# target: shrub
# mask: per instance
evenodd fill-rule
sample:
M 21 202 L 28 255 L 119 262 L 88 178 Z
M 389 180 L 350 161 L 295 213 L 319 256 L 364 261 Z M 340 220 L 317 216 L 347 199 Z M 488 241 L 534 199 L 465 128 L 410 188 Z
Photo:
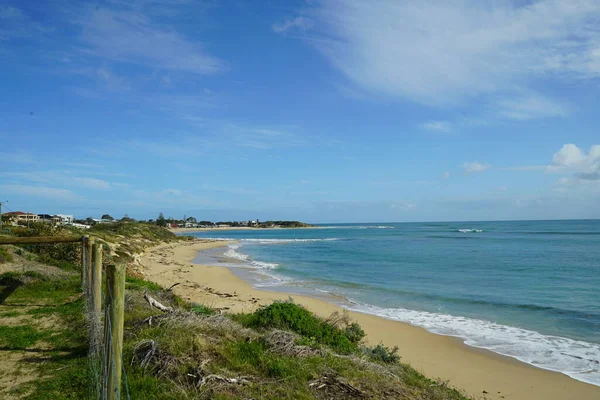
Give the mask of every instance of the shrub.
M 358 351 L 358 347 L 355 342 L 348 337 L 346 332 L 319 318 L 304 308 L 291 302 L 275 302 L 268 306 L 262 307 L 254 313 L 246 316 L 240 317 L 242 323 L 249 327 L 260 328 L 272 328 L 288 330 L 295 332 L 316 343 L 328 346 L 342 354 L 348 354 Z M 352 335 L 357 328 L 353 328 Z
M 215 310 L 211 308 L 204 305 L 199 304 L 195 304 L 191 306 L 190 311 L 200 315 L 211 315 L 215 314 Z
M 400 362 L 400 357 L 401 356 L 397 355 L 398 347 L 396 346 L 391 349 L 387 347 L 382 344 L 378 344 L 377 346 L 373 347 L 363 347 L 364 354 L 372 360 L 375 361 L 388 364 L 394 364 Z
M 360 342 L 365 336 L 365 333 L 361 326 L 357 323 L 351 323 L 350 325 L 346 327 L 345 332 L 346 335 L 351 342 L 356 344 Z
M 13 257 L 12 255 L 6 248 L 0 247 L 0 263 L 11 262 L 13 261 Z

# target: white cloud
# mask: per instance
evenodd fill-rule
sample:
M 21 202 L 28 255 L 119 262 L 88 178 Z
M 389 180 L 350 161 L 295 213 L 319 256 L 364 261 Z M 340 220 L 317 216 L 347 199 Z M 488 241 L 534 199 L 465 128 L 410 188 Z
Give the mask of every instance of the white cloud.
M 281 23 L 276 23 L 272 25 L 272 30 L 277 33 L 285 33 L 291 30 L 295 30 L 304 31 L 312 27 L 313 23 L 311 19 L 301 16 L 299 16 L 293 19 L 288 19 Z
M 77 20 L 82 29 L 81 40 L 86 46 L 85 52 L 107 60 L 137 64 L 153 68 L 202 74 L 214 74 L 226 68 L 224 62 L 218 58 L 209 54 L 199 42 L 189 40 L 174 30 L 166 28 L 137 10 L 124 8 L 114 9 L 97 7 L 85 17 Z
M 81 198 L 71 191 L 66 189 L 58 188 L 36 186 L 20 185 L 1 185 L 0 187 L 4 192 L 9 193 L 31 196 L 64 200 L 76 200 Z
M 442 179 L 449 179 L 450 177 L 450 172 L 446 171 L 442 174 L 441 178 L 442 176 Z
M 498 108 L 498 114 L 503 117 L 515 120 L 528 120 L 549 117 L 566 117 L 569 113 L 569 107 L 556 101 L 534 94 L 528 95 L 521 95 L 510 98 L 499 100 L 495 106 Z
M 576 179 L 586 181 L 600 181 L 600 145 L 592 145 L 587 153 L 585 151 L 573 144 L 565 144 L 559 151 L 554 154 L 552 164 L 547 167 L 548 172 L 559 172 L 572 174 Z
M 429 121 L 420 125 L 421 129 L 431 131 L 444 133 L 448 133 L 452 131 L 452 124 L 448 121 Z
M 473 173 L 482 172 L 492 167 L 488 164 L 483 164 L 479 162 L 475 161 L 473 162 L 465 162 L 463 165 L 464 171 L 467 173 Z
M 406 0 L 384 0 L 369 2 L 358 0 L 323 0 L 314 8 L 303 13 L 316 23 L 310 34 L 310 40 L 336 68 L 357 85 L 372 92 L 407 98 L 429 105 L 455 105 L 486 96 L 486 103 L 496 105 L 503 118 L 526 119 L 565 115 L 567 109 L 558 102 L 531 91 L 539 81 L 568 82 L 600 76 L 600 26 L 596 22 L 600 16 L 600 3 L 596 0 L 541 0 L 533 2 L 483 2 L 475 0 L 429 0 L 417 2 Z M 523 105 L 510 99 L 522 97 L 522 91 L 530 94 Z
M 23 164 L 30 164 L 35 162 L 35 158 L 31 154 L 18 152 L 0 152 L 0 162 L 4 162 L 10 164 L 16 163 Z
M 111 183 L 104 180 L 92 178 L 72 178 L 72 180 L 80 186 L 92 189 L 103 190 L 107 190 L 111 189 Z

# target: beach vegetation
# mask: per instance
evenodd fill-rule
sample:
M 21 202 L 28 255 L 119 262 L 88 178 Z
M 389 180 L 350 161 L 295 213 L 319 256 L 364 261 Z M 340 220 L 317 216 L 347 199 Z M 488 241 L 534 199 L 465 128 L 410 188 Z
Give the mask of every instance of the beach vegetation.
M 290 301 L 273 303 L 248 314 L 224 315 L 206 305 L 188 303 L 176 295 L 172 290 L 130 274 L 126 277 L 123 393 L 127 392 L 131 398 L 168 399 L 396 399 L 467 400 L 464 395 L 446 384 L 429 379 L 400 360 L 397 348 L 390 349 L 381 344 L 371 348 L 364 343 L 366 333 L 345 313 L 336 313 L 325 319 Z M 56 262 L 72 262 L 70 252 L 58 252 L 51 258 L 16 247 L 5 248 L 22 250 L 21 255 L 11 252 L 18 267 L 0 275 L 0 304 L 11 308 L 2 314 L 3 324 L 0 330 L 0 347 L 11 355 L 12 368 L 2 370 L 9 374 L 26 374 L 27 378 L 7 389 L 9 396 L 28 399 L 66 399 L 95 397 L 94 383 L 98 378 L 98 369 L 88 356 L 89 346 L 84 300 L 78 271 L 70 268 L 53 268 Z M 116 222 L 95 225 L 88 233 L 111 243 L 110 253 L 120 249 L 135 258 L 137 253 L 152 244 L 180 240 L 172 233 L 155 225 Z M 151 308 L 143 295 L 148 294 L 174 311 L 164 312 Z M 32 254 L 36 263 L 25 262 Z
M 13 260 L 13 256 L 11 252 L 9 252 L 7 248 L 1 247 L 0 248 L 0 263 L 12 262 Z
M 380 343 L 374 347 L 370 347 L 364 346 L 362 349 L 364 354 L 370 359 L 374 361 L 383 363 L 388 364 L 395 364 L 400 361 L 400 357 L 397 353 L 399 350 L 397 346 L 391 348 L 387 347 Z
M 252 314 L 248 314 L 238 317 L 239 321 L 247 327 L 267 329 L 280 329 L 289 330 L 299 334 L 317 344 L 328 346 L 337 351 L 343 354 L 356 353 L 359 349 L 358 344 L 364 336 L 364 331 L 361 336 L 356 334 L 356 328 L 349 330 L 341 329 L 333 324 L 316 316 L 308 310 L 290 301 L 286 302 L 275 302 L 270 305 L 262 307 Z

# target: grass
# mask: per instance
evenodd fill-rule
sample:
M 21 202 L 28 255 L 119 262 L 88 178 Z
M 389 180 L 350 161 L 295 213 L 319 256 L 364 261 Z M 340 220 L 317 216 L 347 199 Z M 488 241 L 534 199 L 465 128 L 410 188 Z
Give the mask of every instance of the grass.
M 132 399 L 303 399 L 392 398 L 446 400 L 466 400 L 459 392 L 428 379 L 395 358 L 383 359 L 396 352 L 383 346 L 374 348 L 373 352 L 383 355 L 379 362 L 371 362 L 363 354 L 358 327 L 348 323 L 345 329 L 337 320 L 323 320 L 291 302 L 275 303 L 250 314 L 232 316 L 216 315 L 210 307 L 194 304 L 177 307 L 181 300 L 161 287 L 136 278 L 127 278 L 124 354 L 128 388 Z M 37 364 L 39 378 L 13 389 L 13 393 L 27 399 L 89 399 L 92 376 L 89 366 L 87 335 L 78 278 L 23 278 L 24 274 L 2 274 L 0 280 L 22 283 L 6 301 L 8 305 L 19 302 L 42 305 L 29 309 L 23 314 L 35 318 L 32 322 L 18 326 L 0 327 L 0 347 L 17 350 L 28 349 L 43 343 L 46 352 L 43 362 Z M 147 291 L 164 304 L 179 308 L 176 313 L 165 314 L 149 308 L 143 299 L 143 291 Z M 35 327 L 36 318 L 52 318 L 57 322 L 50 328 Z M 227 379 L 239 379 L 243 384 L 226 382 Z M 361 394 L 347 392 L 352 387 Z M 152 325 L 147 322 L 148 316 L 153 316 Z
M 23 350 L 33 345 L 43 338 L 48 336 L 47 332 L 38 331 L 30 325 L 22 325 L 18 326 L 0 326 L 0 347 L 10 348 L 12 350 Z
M 1 263 L 12 262 L 13 260 L 13 255 L 5 248 L 4 247 L 0 247 L 0 265 Z
M 358 329 L 354 326 L 348 330 L 343 330 L 319 318 L 304 308 L 292 302 L 276 302 L 268 306 L 263 307 L 254 313 L 238 316 L 238 320 L 244 325 L 248 327 L 265 329 L 272 328 L 290 330 L 301 335 L 310 342 L 314 342 L 320 344 L 328 346 L 342 354 L 349 354 L 358 352 L 359 348 L 358 344 L 364 336 L 362 329 Z

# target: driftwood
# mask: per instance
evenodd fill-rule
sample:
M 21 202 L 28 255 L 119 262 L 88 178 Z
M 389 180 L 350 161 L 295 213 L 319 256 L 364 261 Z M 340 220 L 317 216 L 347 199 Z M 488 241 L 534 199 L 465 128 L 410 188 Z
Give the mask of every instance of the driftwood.
M 233 384 L 247 384 L 250 382 L 249 381 L 241 377 L 235 378 L 229 378 L 217 375 L 209 375 L 205 377 L 202 377 L 199 383 L 200 387 L 208 383 L 213 382 L 219 382 Z
M 154 307 L 164 312 L 173 312 L 173 308 L 165 306 L 156 300 L 146 293 L 144 293 L 144 299 L 149 303 L 151 307 Z
M 172 290 L 175 286 L 180 285 L 179 281 L 178 283 L 176 283 L 170 286 L 167 290 L 168 291 L 172 291 Z
M 337 392 L 342 392 L 354 397 L 363 397 L 363 392 L 359 389 L 352 385 L 336 377 L 332 376 L 325 375 L 311 382 L 308 386 L 317 390 L 326 390 L 331 389 Z

